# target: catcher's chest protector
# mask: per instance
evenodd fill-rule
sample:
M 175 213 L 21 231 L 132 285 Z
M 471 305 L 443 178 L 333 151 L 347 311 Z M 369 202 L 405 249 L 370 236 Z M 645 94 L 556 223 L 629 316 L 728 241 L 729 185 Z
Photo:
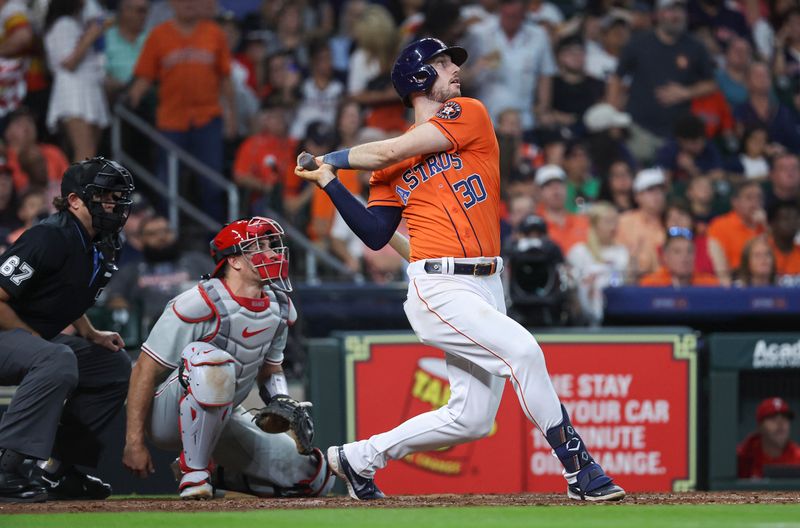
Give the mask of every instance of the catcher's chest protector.
M 265 304 L 269 305 L 262 311 L 253 311 L 239 304 L 221 282 L 216 278 L 199 283 L 198 289 L 214 312 L 216 320 L 216 331 L 202 339 L 229 353 L 235 359 L 236 373 L 236 390 L 234 400 L 234 405 L 241 403 L 250 391 L 252 387 L 259 369 L 264 361 L 271 361 L 267 355 L 274 338 L 282 335 L 289 313 L 289 299 L 285 294 L 265 288 Z

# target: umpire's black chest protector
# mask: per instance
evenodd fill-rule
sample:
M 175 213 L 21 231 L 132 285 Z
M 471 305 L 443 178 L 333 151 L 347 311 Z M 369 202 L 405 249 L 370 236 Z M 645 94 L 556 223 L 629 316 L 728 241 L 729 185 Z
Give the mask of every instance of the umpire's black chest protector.
M 52 338 L 85 313 L 95 302 L 97 297 L 117 269 L 113 251 L 104 251 L 92 241 L 81 223 L 70 212 L 59 212 L 28 230 L 0 257 L 0 285 L 12 298 L 9 304 L 23 321 L 47 339 Z

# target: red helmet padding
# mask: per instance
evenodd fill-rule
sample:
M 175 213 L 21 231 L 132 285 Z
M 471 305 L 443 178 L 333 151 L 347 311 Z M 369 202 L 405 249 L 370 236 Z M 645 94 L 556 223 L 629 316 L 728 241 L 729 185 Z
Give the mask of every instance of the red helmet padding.
M 225 226 L 214 238 L 210 244 L 211 255 L 216 264 L 211 276 L 216 277 L 224 265 L 228 256 L 242 254 L 243 250 L 241 244 L 250 240 L 272 235 L 283 235 L 283 230 L 278 223 L 269 218 L 256 216 L 250 219 L 243 219 L 235 221 Z M 277 278 L 288 278 L 288 261 L 281 253 L 270 259 L 260 252 L 252 256 L 251 261 L 258 271 L 262 279 Z M 281 269 L 280 267 L 285 261 L 286 265 Z

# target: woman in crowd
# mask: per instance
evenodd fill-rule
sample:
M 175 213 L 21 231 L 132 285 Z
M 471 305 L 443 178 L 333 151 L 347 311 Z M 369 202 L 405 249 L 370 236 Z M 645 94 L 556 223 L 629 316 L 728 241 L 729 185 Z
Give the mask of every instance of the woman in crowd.
M 72 152 L 72 159 L 76 162 L 96 155 L 102 129 L 109 125 L 109 113 L 104 91 L 104 72 L 101 54 L 94 48 L 96 43 L 113 20 L 94 19 L 84 26 L 81 17 L 84 0 L 60 0 L 50 2 L 45 20 L 45 34 L 44 43 L 50 69 L 53 74 L 53 84 L 47 116 L 47 125 L 53 132 L 62 125 Z
M 398 28 L 386 8 L 372 3 L 364 11 L 356 23 L 354 30 L 357 46 L 350 58 L 350 68 L 348 74 L 347 90 L 351 97 L 366 109 L 366 125 L 387 131 L 404 131 L 407 127 L 405 119 L 405 108 L 398 98 L 391 81 L 391 68 L 397 55 L 400 40 Z
M 613 205 L 619 213 L 624 212 L 635 208 L 635 204 L 633 194 L 633 175 L 630 164 L 626 160 L 618 159 L 610 164 L 607 175 L 602 181 L 598 199 L 606 201 Z
M 629 253 L 625 247 L 614 242 L 616 236 L 619 214 L 613 205 L 607 202 L 598 202 L 589 207 L 588 214 L 590 224 L 587 241 L 574 245 L 567 255 L 567 261 L 577 285 L 578 296 L 582 311 L 589 324 L 598 325 L 602 322 L 603 308 L 603 289 L 609 286 L 618 286 L 624 282 L 625 274 L 629 261 Z
M 775 258 L 766 236 L 762 235 L 750 240 L 745 246 L 742 252 L 741 264 L 736 273 L 735 285 L 741 287 L 747 287 L 770 286 L 776 284 L 776 271 Z

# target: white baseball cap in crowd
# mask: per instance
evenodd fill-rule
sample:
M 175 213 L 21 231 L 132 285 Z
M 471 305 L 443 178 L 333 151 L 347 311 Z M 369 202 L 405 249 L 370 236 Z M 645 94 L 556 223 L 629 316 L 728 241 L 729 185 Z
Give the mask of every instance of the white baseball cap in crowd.
M 591 132 L 599 132 L 613 128 L 626 128 L 633 122 L 630 114 L 618 110 L 610 104 L 606 103 L 598 103 L 589 108 L 584 115 L 583 121 L 587 129 Z
M 601 29 L 605 30 L 611 27 L 615 24 L 619 22 L 629 25 L 632 23 L 633 19 L 631 12 L 626 9 L 618 8 L 611 8 L 608 12 L 600 21 L 600 25 Z
M 685 7 L 687 6 L 687 0 L 657 0 L 656 7 L 658 10 L 665 9 L 679 5 Z
M 639 171 L 636 175 L 633 184 L 633 189 L 634 193 L 638 193 L 656 186 L 662 186 L 666 184 L 666 178 L 663 171 L 659 168 L 650 168 Z
M 534 183 L 540 187 L 541 187 L 554 180 L 565 181 L 566 179 L 566 173 L 560 166 L 553 164 L 547 164 L 539 168 L 536 172 Z

